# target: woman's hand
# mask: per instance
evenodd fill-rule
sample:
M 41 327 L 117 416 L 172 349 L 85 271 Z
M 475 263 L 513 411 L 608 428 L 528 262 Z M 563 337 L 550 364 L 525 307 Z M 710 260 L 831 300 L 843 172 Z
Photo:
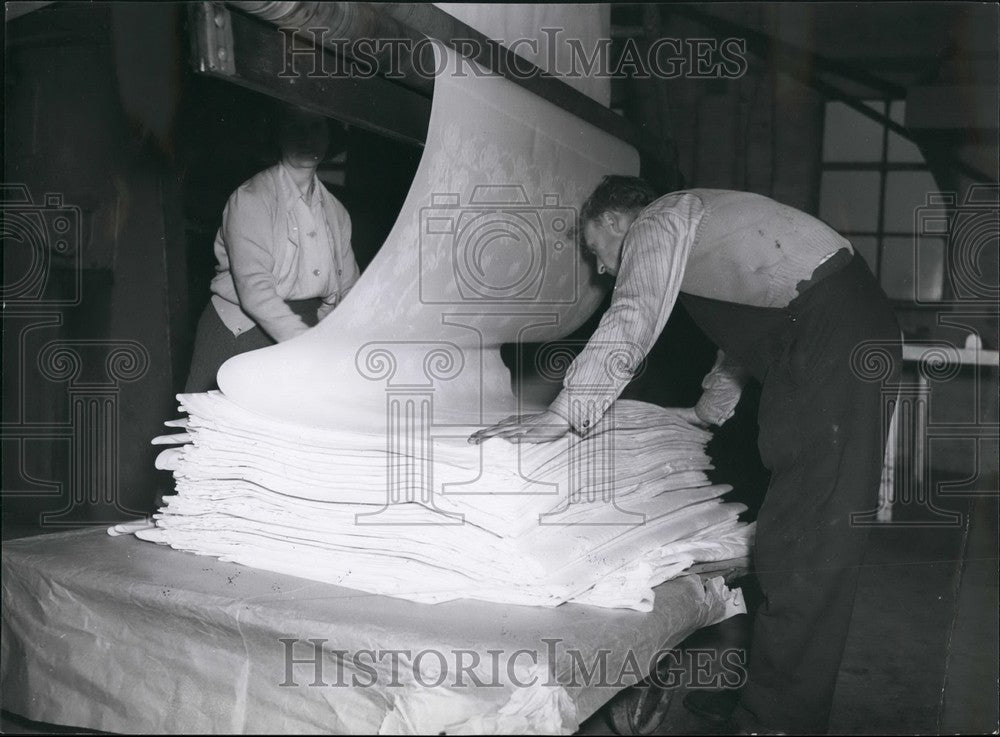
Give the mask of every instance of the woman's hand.
M 537 414 L 509 417 L 493 426 L 476 432 L 469 437 L 468 442 L 472 444 L 478 444 L 492 437 L 501 437 L 513 443 L 541 443 L 556 440 L 566 435 L 570 429 L 569 422 L 557 413 L 548 410 Z

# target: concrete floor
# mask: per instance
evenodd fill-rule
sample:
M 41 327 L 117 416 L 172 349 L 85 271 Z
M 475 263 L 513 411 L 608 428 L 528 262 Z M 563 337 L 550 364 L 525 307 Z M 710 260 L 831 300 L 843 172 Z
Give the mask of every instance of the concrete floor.
M 998 539 L 998 497 L 994 495 L 973 499 L 961 498 L 948 506 L 963 513 L 962 526 L 933 526 L 922 511 L 899 509 L 897 524 L 873 529 L 867 562 L 861 577 L 850 637 L 839 680 L 829 731 L 836 734 L 985 734 L 998 730 Z M 675 692 L 665 720 L 655 734 L 721 734 L 682 707 L 682 688 Z M 740 637 L 747 627 L 744 616 L 693 635 L 684 645 L 691 647 L 708 647 Z M 36 734 L 74 731 L 33 723 L 5 713 L 0 718 L 0 729 L 7 734 Z M 605 716 L 600 713 L 582 725 L 581 734 L 612 734 Z
M 947 505 L 963 513 L 962 526 L 930 526 L 928 515 L 900 509 L 897 524 L 873 529 L 866 564 L 861 577 L 846 653 L 842 664 L 829 727 L 831 734 L 996 734 L 1000 724 L 998 713 L 998 544 L 998 496 L 991 495 Z M 676 690 L 664 721 L 653 734 L 725 734 L 685 710 L 682 704 L 685 689 Z M 724 646 L 746 632 L 746 624 L 732 620 L 689 637 L 685 647 Z M 581 733 L 592 735 L 613 734 L 604 714 L 598 714 L 582 726 Z

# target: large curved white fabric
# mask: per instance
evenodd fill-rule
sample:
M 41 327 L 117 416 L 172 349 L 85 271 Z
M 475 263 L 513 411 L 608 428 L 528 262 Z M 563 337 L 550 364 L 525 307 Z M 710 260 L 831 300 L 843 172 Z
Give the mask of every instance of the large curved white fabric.
M 743 506 L 720 501 L 729 487 L 710 484 L 707 431 L 690 425 L 678 412 L 639 402 L 619 401 L 583 439 L 573 433 L 554 443 L 517 446 L 497 438 L 474 446 L 466 441 L 472 431 L 520 409 L 499 352 L 501 343 L 550 341 L 574 330 L 593 312 L 603 295 L 572 237 L 577 205 L 606 173 L 635 173 L 638 159 L 632 148 L 503 79 L 442 51 L 426 150 L 401 214 L 384 246 L 342 305 L 318 326 L 285 343 L 230 359 L 219 373 L 220 392 L 180 395 L 184 432 L 156 440 L 167 445 L 156 465 L 175 474 L 177 492 L 156 515 L 154 528 L 136 533 L 147 540 L 264 569 L 427 603 L 463 598 L 546 606 L 577 601 L 599 606 L 652 610 L 652 588 L 698 561 L 742 558 L 748 554 L 749 528 L 736 519 Z M 566 368 L 566 354 L 558 348 L 545 353 L 544 373 Z
M 318 326 L 287 342 L 227 361 L 217 377 L 223 394 L 239 405 L 267 416 L 315 426 L 384 430 L 387 389 L 400 385 L 423 385 L 433 392 L 435 423 L 484 424 L 515 410 L 509 373 L 500 360 L 499 347 L 504 342 L 549 340 L 569 333 L 589 317 L 601 299 L 601 290 L 570 234 L 578 205 L 605 173 L 638 173 L 638 155 L 632 147 L 499 76 L 488 74 L 474 63 L 438 47 L 439 69 L 425 151 L 402 211 L 384 245 L 343 303 Z
M 560 76 L 563 81 L 606 107 L 611 103 L 611 76 L 607 74 L 581 74 L 582 63 L 604 50 L 605 55 L 610 52 L 611 30 L 610 5 L 605 3 L 574 4 L 550 3 L 469 3 L 439 2 L 437 7 L 490 38 L 503 44 L 551 75 Z

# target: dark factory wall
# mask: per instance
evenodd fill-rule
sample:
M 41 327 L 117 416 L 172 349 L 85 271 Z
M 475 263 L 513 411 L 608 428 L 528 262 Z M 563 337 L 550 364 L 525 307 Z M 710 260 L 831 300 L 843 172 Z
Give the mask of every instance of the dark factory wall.
M 123 108 L 118 72 L 131 50 L 114 42 L 128 33 L 129 12 L 96 5 L 50 7 L 7 24 L 7 86 L 4 265 L 5 269 L 4 360 L 3 511 L 6 522 L 61 524 L 110 521 L 149 510 L 158 486 L 167 481 L 153 471 L 149 440 L 174 408 L 170 391 L 176 367 L 171 359 L 169 282 L 184 272 L 174 221 L 173 185 L 167 159 Z M 170 42 L 143 52 L 154 73 L 171 70 Z M 148 89 L 160 88 L 167 79 L 154 76 L 144 82 Z M 172 40 L 173 28 L 165 24 L 161 34 Z M 154 11 L 147 21 L 171 17 Z
M 227 197 L 247 178 L 278 160 L 274 123 L 278 105 L 266 96 L 192 72 L 187 63 L 186 16 L 182 4 L 57 4 L 8 22 L 4 237 L 4 372 L 2 512 L 5 526 L 34 527 L 105 523 L 152 511 L 156 497 L 172 489 L 170 474 L 154 470 L 155 449 L 149 441 L 163 431 L 162 422 L 177 415 L 174 395 L 183 389 L 190 361 L 196 322 L 207 302 L 215 264 L 212 246 Z M 321 177 L 352 214 L 354 248 L 361 268 L 368 264 L 392 226 L 420 158 L 420 149 L 330 121 L 332 146 Z M 67 237 L 53 228 L 71 222 Z

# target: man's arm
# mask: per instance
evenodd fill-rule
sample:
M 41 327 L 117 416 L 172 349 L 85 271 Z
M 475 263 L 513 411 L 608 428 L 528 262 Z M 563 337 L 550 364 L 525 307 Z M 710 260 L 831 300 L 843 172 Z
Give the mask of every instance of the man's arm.
M 624 242 L 621 265 L 610 305 L 584 350 L 576 357 L 564 380 L 564 389 L 549 408 L 564 417 L 578 433 L 585 433 L 596 424 L 625 388 L 661 333 L 677 299 L 689 254 L 703 210 L 700 199 L 690 193 L 664 200 L 655 210 L 647 208 L 631 226 Z
M 647 208 L 630 228 L 623 245 L 622 261 L 611 303 L 586 347 L 575 359 L 564 380 L 564 388 L 545 413 L 524 417 L 513 417 L 473 434 L 469 442 L 478 442 L 497 436 L 516 442 L 545 442 L 559 438 L 571 428 L 582 434 L 594 426 L 626 386 L 660 334 L 676 301 L 686 264 L 703 211 L 700 199 L 692 194 L 663 199 L 654 209 Z
M 715 425 L 722 425 L 733 416 L 748 376 L 746 371 L 719 350 L 717 354 L 717 359 L 712 369 L 705 377 L 702 383 L 703 393 L 695 407 L 695 413 L 702 421 Z
M 241 307 L 270 336 L 280 342 L 296 336 L 309 327 L 293 312 L 277 292 L 273 271 L 274 259 L 269 242 L 272 238 L 271 207 L 267 207 L 259 198 L 238 189 L 227 206 L 223 226 L 224 241 L 234 283 Z

